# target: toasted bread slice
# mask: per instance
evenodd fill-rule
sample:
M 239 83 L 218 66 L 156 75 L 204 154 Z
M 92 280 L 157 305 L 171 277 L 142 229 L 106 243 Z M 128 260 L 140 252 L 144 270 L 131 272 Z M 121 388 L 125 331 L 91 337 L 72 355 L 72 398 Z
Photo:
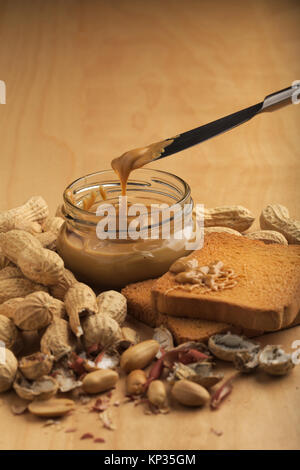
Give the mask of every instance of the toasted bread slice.
M 178 289 L 178 284 L 175 280 L 175 274 L 168 272 L 158 279 L 152 289 L 152 297 L 153 309 L 159 313 L 164 313 L 173 316 L 183 316 L 200 319 L 228 323 L 245 328 L 257 330 L 272 331 L 286 327 L 294 321 L 300 309 L 300 245 L 285 246 L 276 244 L 266 245 L 262 242 L 249 239 L 225 233 L 211 233 L 206 235 L 203 248 L 192 253 L 188 258 L 196 258 L 200 266 L 205 266 L 217 260 L 222 261 L 227 267 L 232 268 L 237 275 L 237 285 L 232 288 L 204 293 L 202 287 L 197 287 L 191 292 Z
M 151 290 L 155 283 L 157 279 L 151 279 L 144 281 L 130 284 L 121 290 L 121 293 L 126 297 L 127 301 L 127 305 L 128 313 L 138 320 L 154 328 L 155 327 L 161 325 L 161 319 L 159 314 L 154 310 L 152 306 L 151 295 Z
M 159 314 L 153 309 L 151 301 L 151 290 L 157 280 L 148 280 L 129 285 L 122 290 L 122 294 L 127 298 L 128 312 L 134 317 L 140 321 L 152 327 L 156 327 L 162 325 L 166 326 L 171 332 L 177 345 L 186 341 L 196 341 L 207 342 L 210 336 L 228 331 L 245 334 L 250 337 L 257 336 L 263 333 L 262 331 L 245 330 L 226 323 L 188 318 L 178 317 L 174 317 L 167 315 Z

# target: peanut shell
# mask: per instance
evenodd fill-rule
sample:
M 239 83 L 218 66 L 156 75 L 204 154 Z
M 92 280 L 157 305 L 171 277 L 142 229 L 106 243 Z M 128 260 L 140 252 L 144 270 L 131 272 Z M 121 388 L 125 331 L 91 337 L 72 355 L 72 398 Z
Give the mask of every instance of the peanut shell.
M 254 240 L 258 240 L 262 241 L 267 244 L 276 243 L 284 245 L 288 245 L 288 242 L 286 238 L 279 232 L 272 230 L 260 230 L 254 232 L 246 233 L 244 236 L 250 239 Z
M 23 297 L 17 297 L 8 300 L 1 304 L 0 305 L 0 315 L 3 315 L 13 320 L 14 318 L 14 313 L 16 309 L 20 304 L 23 300 Z
M 97 299 L 98 309 L 98 313 L 102 315 L 108 315 L 116 321 L 121 325 L 124 323 L 127 313 L 127 301 L 125 296 L 118 292 L 113 290 L 109 290 L 111 291 L 106 291 L 98 295 Z
M 54 250 L 56 249 L 57 235 L 50 231 L 48 231 L 46 232 L 38 233 L 35 235 L 41 244 L 43 248 L 48 248 L 46 249 Z
M 40 352 L 33 353 L 35 354 L 22 357 L 19 362 L 19 368 L 22 373 L 24 377 L 30 380 L 36 380 L 42 377 L 42 376 L 50 374 L 53 364 L 53 360 L 51 357 Z
M 10 389 L 14 381 L 17 371 L 18 366 L 18 362 L 13 352 L 8 349 L 0 345 L 0 393 L 6 391 Z
M 10 299 L 18 297 L 24 297 L 29 294 L 38 291 L 42 291 L 47 292 L 48 290 L 45 286 L 36 283 L 28 279 L 24 278 L 14 278 L 8 279 L 0 280 L 0 304 L 5 302 Z
M 286 239 L 289 243 L 296 244 L 300 244 L 300 221 L 289 218 L 289 213 L 287 208 L 279 204 L 268 204 L 262 211 L 260 217 L 260 225 L 262 229 L 269 230 L 274 230 L 281 233 Z
M 59 233 L 62 225 L 63 225 L 64 221 L 65 220 L 61 217 L 54 216 L 56 217 L 48 216 L 44 221 L 42 225 L 43 231 L 45 232 L 49 231 L 54 233 L 57 237 Z
M 0 233 L 0 246 L 2 249 L 2 253 L 11 261 L 16 264 L 19 256 L 27 247 L 34 248 L 42 248 L 41 244 L 37 238 L 31 234 L 23 230 L 11 230 L 5 233 Z
M 220 233 L 226 233 L 238 236 L 241 236 L 241 233 L 238 231 L 228 227 L 217 226 L 215 227 L 205 227 L 204 230 L 204 234 L 215 233 L 215 232 Z
M 62 258 L 56 253 L 50 250 L 43 248 L 27 247 L 18 255 L 17 263 L 24 275 L 31 280 L 47 286 L 57 284 L 62 276 L 63 275 L 64 265 Z
M 58 318 L 54 318 L 54 320 L 47 328 L 41 339 L 41 352 L 48 355 L 53 356 L 55 361 L 57 361 L 66 355 L 75 350 L 77 344 L 76 339 L 73 335 L 68 322 L 62 319 Z
M 242 206 L 238 205 L 231 205 L 227 206 L 223 206 L 212 208 L 203 208 L 205 209 L 198 208 L 193 211 L 199 216 L 204 218 L 204 227 L 215 227 L 217 226 L 229 228 L 237 231 L 242 232 L 248 229 L 252 225 L 254 218 L 250 211 L 246 208 Z
M 14 322 L 21 330 L 38 330 L 44 328 L 49 325 L 55 316 L 61 316 L 61 308 L 64 306 L 56 299 L 55 299 L 45 292 L 37 292 L 27 295 L 14 312 Z
M 47 204 L 44 199 L 40 196 L 32 196 L 26 203 L 19 207 L 0 213 L 0 232 L 6 232 L 15 228 L 18 222 L 22 222 L 24 227 L 25 223 L 29 226 L 30 223 L 39 222 L 46 218 L 49 214 L 49 210 Z
M 40 400 L 46 400 L 50 398 L 55 395 L 58 389 L 58 384 L 54 378 L 50 376 L 45 375 L 36 380 L 32 382 L 27 380 L 19 371 L 16 376 L 15 380 L 13 384 L 13 388 L 19 397 L 26 400 L 34 400 L 36 397 Z
M 80 316 L 84 316 L 94 314 L 97 312 L 98 308 L 95 294 L 91 288 L 85 284 L 81 283 L 77 283 L 69 288 L 65 296 L 65 305 L 67 313 L 69 317 L 70 326 L 74 334 L 79 338 L 83 333 L 82 328 L 80 322 Z
M 42 232 L 42 228 L 40 224 L 37 222 L 31 222 L 25 221 L 22 219 L 17 218 L 15 221 L 14 226 L 15 229 L 22 230 L 26 231 L 34 235 L 35 235 Z
M 75 277 L 72 272 L 65 268 L 64 269 L 62 276 L 57 284 L 53 286 L 50 286 L 50 291 L 52 296 L 62 301 L 63 301 L 65 296 L 67 292 L 70 287 L 77 283 L 77 281 Z
M 12 266 L 8 266 L 0 270 L 0 280 L 18 278 L 24 278 L 24 276 L 20 269 L 18 267 Z
M 104 349 L 110 346 L 114 345 L 120 341 L 122 336 L 121 330 L 118 323 L 112 318 L 108 316 L 99 314 L 98 313 L 94 315 L 89 315 L 83 318 L 81 322 L 83 333 L 83 339 L 86 350 L 93 346 L 97 345 L 99 349 Z
M 10 265 L 11 263 L 11 262 L 4 254 L 1 248 L 0 249 L 0 270 Z
M 13 321 L 4 315 L 0 315 L 0 343 L 4 343 L 5 347 L 11 350 L 16 354 L 18 354 L 22 348 L 23 344 L 21 335 L 15 326 Z

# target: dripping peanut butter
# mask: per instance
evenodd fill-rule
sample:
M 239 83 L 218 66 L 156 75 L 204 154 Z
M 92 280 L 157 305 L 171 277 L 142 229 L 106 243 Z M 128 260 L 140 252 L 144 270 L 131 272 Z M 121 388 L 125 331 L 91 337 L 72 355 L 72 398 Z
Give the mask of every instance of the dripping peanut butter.
M 123 196 L 126 195 L 126 187 L 129 176 L 132 171 L 136 169 L 140 168 L 154 160 L 158 158 L 163 153 L 165 148 L 169 145 L 173 143 L 174 139 L 168 139 L 166 140 L 157 142 L 149 145 L 145 147 L 134 149 L 126 152 L 119 157 L 112 160 L 111 165 L 113 169 L 119 177 L 121 182 L 122 194 Z

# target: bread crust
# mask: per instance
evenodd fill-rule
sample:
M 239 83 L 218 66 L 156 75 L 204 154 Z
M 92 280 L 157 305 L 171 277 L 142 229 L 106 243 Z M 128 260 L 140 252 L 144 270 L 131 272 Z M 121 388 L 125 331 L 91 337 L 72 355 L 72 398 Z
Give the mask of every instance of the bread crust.
M 155 311 L 173 316 L 182 316 L 232 324 L 244 328 L 268 331 L 275 331 L 288 326 L 294 321 L 300 309 L 300 246 L 266 245 L 262 242 L 239 237 L 225 233 L 211 233 L 205 237 L 205 243 L 203 249 L 192 253 L 189 257 L 198 259 L 200 266 L 218 259 L 234 269 L 236 273 L 241 275 L 236 287 L 219 292 L 200 293 L 171 289 L 178 285 L 174 279 L 175 275 L 169 272 L 162 276 L 155 284 L 152 289 L 152 306 Z

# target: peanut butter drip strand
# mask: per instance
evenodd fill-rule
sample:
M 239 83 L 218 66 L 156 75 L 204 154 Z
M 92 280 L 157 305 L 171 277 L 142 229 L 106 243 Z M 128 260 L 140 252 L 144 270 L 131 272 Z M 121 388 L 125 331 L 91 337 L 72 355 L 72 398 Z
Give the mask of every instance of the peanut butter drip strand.
M 113 169 L 119 177 L 121 182 L 122 195 L 126 195 L 126 188 L 128 179 L 131 172 L 135 169 L 140 168 L 154 160 L 158 158 L 163 153 L 165 148 L 169 145 L 173 143 L 174 139 L 169 139 L 153 143 L 148 146 L 141 148 L 134 149 L 126 152 L 119 157 L 112 160 L 111 165 Z

